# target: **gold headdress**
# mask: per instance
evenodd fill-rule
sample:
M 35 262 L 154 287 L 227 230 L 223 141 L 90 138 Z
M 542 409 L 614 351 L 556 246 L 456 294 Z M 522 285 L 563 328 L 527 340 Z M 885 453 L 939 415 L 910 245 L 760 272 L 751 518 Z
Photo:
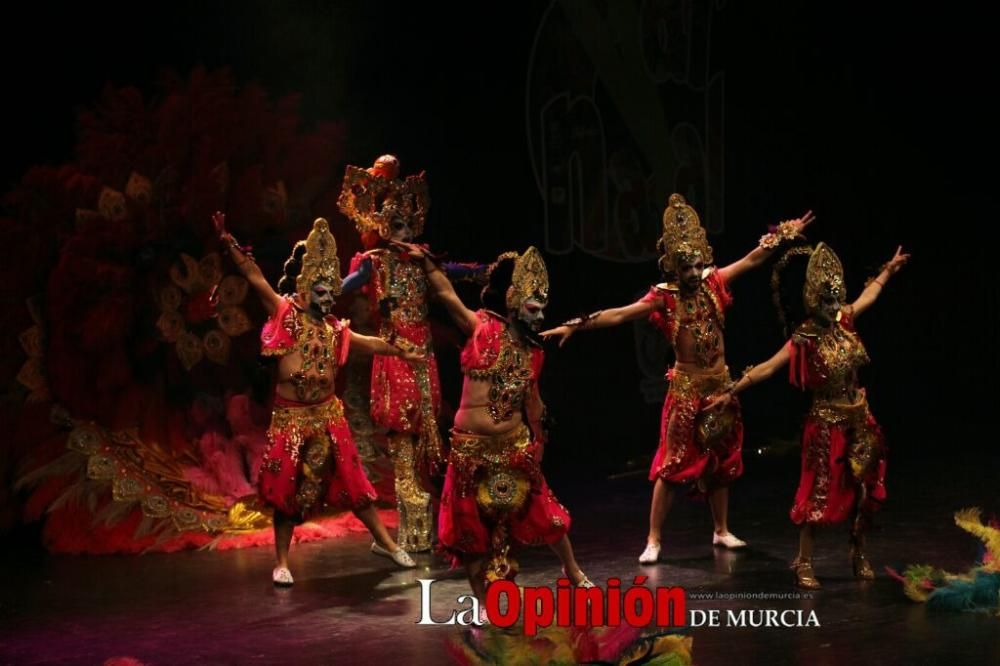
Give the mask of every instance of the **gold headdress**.
M 682 195 L 673 193 L 663 214 L 663 233 L 656 247 L 661 251 L 660 267 L 668 273 L 676 273 L 680 265 L 700 259 L 707 265 L 713 262 L 712 249 L 707 240 L 706 233 L 695 210 L 687 203 Z
M 803 292 L 804 301 L 808 311 L 814 310 L 819 304 L 820 298 L 825 295 L 833 296 L 843 303 L 846 293 L 843 267 L 834 250 L 824 243 L 820 243 L 811 254 L 806 271 L 806 280 Z
M 543 302 L 548 301 L 549 280 L 546 266 L 543 257 L 536 247 L 530 246 L 524 253 L 515 259 L 511 283 L 511 288 L 507 296 L 506 303 L 509 311 L 513 312 L 519 309 L 524 302 L 530 298 L 535 298 Z
M 497 267 L 506 260 L 514 260 L 514 265 L 511 280 L 510 288 L 507 293 L 506 304 L 509 312 L 516 312 L 526 300 L 533 297 L 543 302 L 548 300 L 549 284 L 547 269 L 541 254 L 534 246 L 530 246 L 524 253 L 519 255 L 515 250 L 502 253 L 487 269 L 487 284 L 480 293 L 483 297 L 490 287 L 489 278 Z
M 391 155 L 383 155 L 368 169 L 347 165 L 341 193 L 338 199 L 338 209 L 354 222 L 359 232 L 377 231 L 382 238 L 389 239 L 391 221 L 398 216 L 408 220 L 415 236 L 422 235 L 430 202 L 428 187 L 424 173 L 409 176 L 404 180 L 398 179 L 399 160 Z
M 309 301 L 311 287 L 318 282 L 324 282 L 330 285 L 334 295 L 341 294 L 342 282 L 335 238 L 330 231 L 327 220 L 323 218 L 317 218 L 314 222 L 313 228 L 305 241 L 300 241 L 306 249 L 302 259 L 302 264 L 300 272 L 296 279 L 296 291 L 305 303 Z

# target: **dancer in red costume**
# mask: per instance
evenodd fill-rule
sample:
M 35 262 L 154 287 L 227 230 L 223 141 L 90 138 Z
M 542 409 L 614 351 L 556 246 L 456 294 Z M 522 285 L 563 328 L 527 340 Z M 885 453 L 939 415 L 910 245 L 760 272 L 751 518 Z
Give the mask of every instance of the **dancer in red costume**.
M 371 551 L 391 558 L 400 567 L 416 566 L 408 554 L 393 541 L 374 508 L 376 493 L 366 477 L 340 402 L 334 392 L 336 371 L 345 361 L 350 350 L 399 357 L 416 363 L 424 360 L 421 353 L 401 350 L 378 338 L 360 335 L 350 330 L 347 321 L 330 316 L 336 295 L 340 294 L 341 280 L 335 242 L 325 219 L 317 219 L 306 241 L 299 242 L 285 266 L 285 275 L 278 287 L 285 295 L 279 295 L 268 283 L 256 263 L 224 228 L 225 216 L 218 212 L 213 218 L 221 240 L 227 244 L 234 263 L 257 292 L 269 317 L 262 331 L 262 354 L 278 358 L 274 406 L 258 483 L 260 495 L 273 508 L 277 563 L 272 576 L 276 585 L 290 585 L 294 582 L 288 567 L 288 552 L 295 523 L 327 505 L 352 510 L 375 537 Z M 296 261 L 302 264 L 297 276 L 293 275 Z
M 653 286 L 644 297 L 632 305 L 601 311 L 542 333 L 542 338 L 558 337 L 561 345 L 576 331 L 614 326 L 647 316 L 665 334 L 673 348 L 677 361 L 667 375 L 670 386 L 662 411 L 660 440 L 648 478 L 655 483 L 651 505 L 647 545 L 638 560 L 645 565 L 657 562 L 661 548 L 661 528 L 672 502 L 675 486 L 693 483 L 707 493 L 714 524 L 713 544 L 733 549 L 747 545 L 728 530 L 728 486 L 742 474 L 742 419 L 736 401 L 723 410 L 699 416 L 704 399 L 722 389 L 730 381 L 723 340 L 724 313 L 732 301 L 728 284 L 751 268 L 759 267 L 785 239 L 797 236 L 813 220 L 811 213 L 783 223 L 761 239 L 759 247 L 735 263 L 717 269 L 712 264 L 712 251 L 695 210 L 678 193 L 671 196 L 663 217 L 663 234 L 657 246 L 663 254 L 659 263 L 669 281 Z
M 438 536 L 443 550 L 465 565 L 473 592 L 483 601 L 487 582 L 515 576 L 518 566 L 509 553 L 513 546 L 549 544 L 561 560 L 565 574 L 575 586 L 593 586 L 577 564 L 568 536 L 570 516 L 548 487 L 540 467 L 546 441 L 543 404 L 538 387 L 544 354 L 530 334 L 539 328 L 548 299 L 548 275 L 542 256 L 533 246 L 522 255 L 505 253 L 490 267 L 490 281 L 483 293 L 484 304 L 506 313 L 466 308 L 441 270 L 417 246 L 401 244 L 412 256 L 421 260 L 436 297 L 444 303 L 461 330 L 470 336 L 460 356 L 464 379 L 461 401 L 456 415 L 439 517 Z
M 422 267 L 392 241 L 408 243 L 422 234 L 430 202 L 424 173 L 399 179 L 399 161 L 393 155 L 382 155 L 369 170 L 348 165 L 338 203 L 341 211 L 354 221 L 368 251 L 355 256 L 342 290 L 346 294 L 362 287 L 369 301 L 370 312 L 381 337 L 396 344 L 424 352 L 427 363 L 414 365 L 390 356 L 377 356 L 372 363 L 370 408 L 373 423 L 388 432 L 389 452 L 394 464 L 395 489 L 400 520 L 398 535 L 400 546 L 413 553 L 431 549 L 433 532 L 433 514 L 430 494 L 422 487 L 421 479 L 443 464 L 443 451 L 437 421 L 440 405 L 440 387 L 436 360 L 433 354 L 428 316 L 428 283 Z M 472 276 L 485 267 L 452 263 L 442 265 L 452 279 Z
M 821 243 L 814 251 L 807 247 L 792 249 L 776 267 L 772 284 L 778 289 L 780 271 L 789 256 L 810 252 L 803 295 L 807 319 L 795 329 L 788 343 L 766 363 L 748 369 L 740 380 L 706 404 L 706 414 L 725 407 L 738 392 L 768 378 L 788 363 L 791 384 L 813 393 L 813 402 L 804 424 L 800 481 L 790 515 L 793 522 L 801 527 L 799 552 L 792 564 L 798 586 L 813 589 L 820 587 L 812 566 L 815 526 L 842 522 L 850 518 L 850 558 L 857 578 L 874 579 L 874 572 L 864 552 L 864 529 L 873 511 L 885 501 L 886 451 L 882 431 L 869 410 L 864 389 L 858 386 L 857 371 L 870 360 L 854 326 L 854 320 L 874 303 L 887 282 L 910 259 L 901 247 L 852 304 L 845 304 L 844 274 L 840 261 L 831 248 Z

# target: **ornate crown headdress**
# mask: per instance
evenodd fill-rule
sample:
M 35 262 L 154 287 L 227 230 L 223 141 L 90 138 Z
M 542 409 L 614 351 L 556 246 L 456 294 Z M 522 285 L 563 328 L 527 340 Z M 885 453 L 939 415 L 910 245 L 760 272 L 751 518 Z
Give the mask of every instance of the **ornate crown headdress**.
M 811 311 L 818 306 L 820 298 L 825 295 L 833 296 L 842 302 L 846 295 L 843 267 L 838 257 L 831 247 L 820 242 L 811 254 L 806 271 L 806 280 L 803 292 L 803 296 L 806 307 Z
M 306 249 L 303 256 L 301 269 L 296 279 L 296 290 L 303 302 L 308 302 L 311 287 L 318 282 L 323 282 L 329 284 L 334 295 L 340 295 L 342 287 L 342 281 L 335 237 L 330 231 L 327 220 L 323 218 L 317 218 L 314 222 L 313 228 L 305 241 L 300 241 L 295 247 L 303 243 Z
M 706 264 L 711 264 L 713 260 L 712 249 L 707 240 L 706 233 L 695 210 L 687 203 L 682 195 L 673 193 L 663 214 L 663 231 L 657 246 L 662 255 L 659 261 L 662 270 L 671 273 L 676 273 L 680 265 L 700 259 Z
M 530 246 L 522 255 L 514 251 L 503 252 L 487 269 L 487 282 L 494 271 L 501 263 L 512 259 L 514 263 L 510 287 L 506 299 L 506 305 L 509 312 L 515 312 L 528 299 L 533 297 L 543 302 L 548 300 L 549 286 L 548 272 L 543 257 L 536 247 Z M 488 282 L 480 294 L 484 295 L 490 286 Z
M 543 258 L 537 247 L 531 246 L 524 253 L 515 259 L 511 283 L 511 289 L 506 299 L 508 311 L 516 311 L 528 299 L 535 298 L 543 302 L 548 301 L 549 285 L 548 272 Z
M 398 216 L 410 221 L 414 236 L 420 236 L 423 231 L 430 202 L 428 187 L 424 172 L 409 176 L 404 180 L 399 179 L 399 160 L 393 155 L 383 155 L 376 160 L 373 167 L 365 169 L 350 165 L 346 167 L 342 190 L 338 199 L 338 209 L 354 222 L 359 232 L 377 231 L 382 238 L 389 238 L 391 221 Z

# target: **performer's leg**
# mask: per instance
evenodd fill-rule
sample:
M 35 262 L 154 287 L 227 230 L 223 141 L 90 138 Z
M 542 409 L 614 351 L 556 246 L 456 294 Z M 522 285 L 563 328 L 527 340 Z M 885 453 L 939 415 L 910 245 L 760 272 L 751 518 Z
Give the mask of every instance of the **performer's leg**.
M 646 547 L 638 559 L 641 564 L 651 564 L 656 562 L 659 556 L 661 544 L 661 530 L 667 514 L 671 506 L 674 492 L 672 487 L 661 478 L 657 478 L 654 487 L 650 509 L 649 528 Z
M 874 571 L 864 552 L 865 547 L 864 530 L 865 517 L 864 508 L 867 501 L 867 487 L 863 482 L 858 484 L 857 496 L 850 522 L 850 556 L 855 576 L 861 579 L 870 580 L 875 578 Z
M 551 544 L 550 547 L 560 559 L 564 573 L 574 586 L 589 587 L 593 585 L 580 568 L 576 560 L 568 535 L 564 534 L 559 540 Z
M 430 494 L 424 491 L 418 478 L 415 467 L 416 435 L 393 433 L 389 435 L 390 453 L 394 464 L 395 488 L 399 518 L 398 536 L 401 547 L 411 552 L 429 551 L 432 545 L 433 523 L 433 514 Z
M 477 559 L 466 558 L 464 563 L 469 581 L 471 587 L 476 598 L 480 601 L 481 607 L 485 608 L 486 594 L 486 586 L 483 571 L 486 559 L 481 557 Z
M 708 498 L 714 525 L 714 531 L 716 535 L 722 536 L 729 533 L 728 526 L 728 487 L 710 489 L 708 494 Z
M 661 534 L 662 526 L 671 507 L 674 493 L 673 488 L 662 479 L 658 478 L 655 482 L 650 511 L 648 543 L 659 545 L 661 542 Z
M 800 546 L 797 559 L 802 560 L 811 560 L 813 556 L 815 536 L 815 525 L 807 523 L 802 525 L 800 532 Z
M 289 586 L 293 584 L 294 580 L 288 566 L 288 554 L 295 524 L 295 518 L 275 509 L 273 516 L 273 523 L 275 539 L 276 565 L 272 572 L 272 581 L 278 586 Z
M 807 589 L 816 589 L 820 587 L 820 583 L 816 577 L 812 565 L 815 536 L 815 528 L 814 524 L 804 523 L 800 530 L 800 546 L 798 555 L 792 563 L 792 568 L 796 575 L 796 582 L 798 586 Z
M 746 543 L 729 532 L 728 525 L 728 487 L 720 487 L 709 490 L 708 499 L 714 523 L 713 545 L 720 545 L 729 548 L 738 548 L 746 546 Z
M 370 532 L 375 540 L 372 546 L 372 553 L 388 557 L 401 567 L 410 568 L 417 566 L 405 550 L 401 548 L 392 538 L 373 505 L 369 503 L 367 507 L 353 511 Z
M 288 568 L 288 554 L 295 524 L 295 520 L 291 517 L 275 509 L 273 519 L 277 567 Z

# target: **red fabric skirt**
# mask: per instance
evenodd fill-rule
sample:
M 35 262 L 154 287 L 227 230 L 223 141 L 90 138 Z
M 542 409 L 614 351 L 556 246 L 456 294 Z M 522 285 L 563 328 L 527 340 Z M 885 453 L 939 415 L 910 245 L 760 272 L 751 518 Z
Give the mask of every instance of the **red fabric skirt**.
M 855 405 L 846 406 L 818 403 L 814 404 L 804 426 L 802 445 L 802 458 L 799 484 L 790 516 L 794 523 L 828 524 L 842 522 L 851 516 L 860 494 L 864 496 L 859 510 L 868 515 L 884 502 L 887 496 L 885 484 L 887 451 L 881 429 L 870 412 L 864 397 Z
M 739 404 L 735 399 L 721 412 L 701 412 L 704 400 L 724 387 L 730 380 L 728 370 L 717 374 L 703 375 L 681 372 L 674 369 L 668 373 L 670 387 L 662 410 L 659 445 L 650 468 L 649 481 L 660 479 L 672 484 L 684 484 L 701 481 L 709 488 L 727 486 L 743 474 L 742 454 L 743 426 Z
M 285 514 L 303 518 L 326 507 L 356 510 L 366 507 L 378 497 L 366 476 L 344 414 L 341 401 L 335 395 L 320 403 L 301 403 L 276 397 L 267 436 L 268 444 L 263 457 L 258 483 L 259 493 L 265 502 Z
M 496 550 L 498 544 L 494 539 L 498 527 L 502 527 L 504 537 L 511 546 L 552 544 L 568 532 L 571 522 L 569 512 L 560 503 L 548 486 L 534 457 L 537 447 L 533 444 L 527 427 L 523 425 L 511 432 L 496 436 L 485 436 L 453 431 L 449 459 L 442 496 L 438 525 L 438 535 L 441 549 L 452 558 L 455 565 L 466 556 L 483 556 Z

